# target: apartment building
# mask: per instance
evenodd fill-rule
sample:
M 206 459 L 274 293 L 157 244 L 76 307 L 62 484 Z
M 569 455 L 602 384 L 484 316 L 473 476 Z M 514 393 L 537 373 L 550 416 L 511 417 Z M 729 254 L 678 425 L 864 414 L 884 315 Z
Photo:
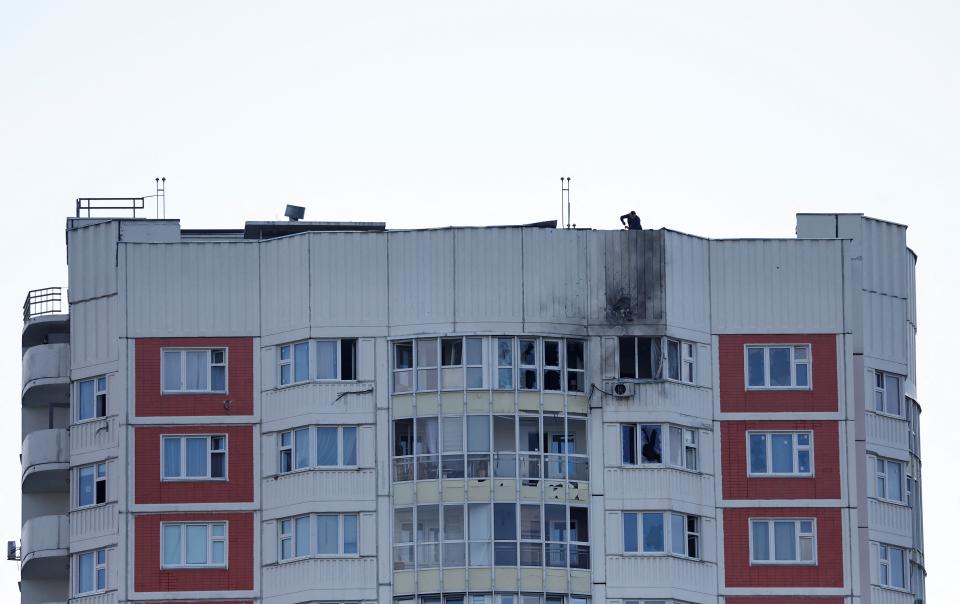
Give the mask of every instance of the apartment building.
M 557 229 L 554 224 L 390 231 L 380 223 L 248 222 L 243 229 L 189 230 L 174 220 L 80 217 L 67 219 L 68 289 L 34 290 L 24 303 L 22 414 L 22 533 L 9 554 L 20 561 L 22 602 L 469 604 L 912 604 L 925 601 L 916 359 L 915 255 L 906 247 L 906 227 L 854 214 L 801 214 L 795 239 L 712 240 L 672 231 Z

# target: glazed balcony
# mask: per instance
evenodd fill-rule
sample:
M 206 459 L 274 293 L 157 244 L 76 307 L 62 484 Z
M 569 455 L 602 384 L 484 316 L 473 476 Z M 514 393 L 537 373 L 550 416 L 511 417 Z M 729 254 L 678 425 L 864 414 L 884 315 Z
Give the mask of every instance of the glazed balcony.
M 29 348 L 24 352 L 22 362 L 22 402 L 24 406 L 45 406 L 49 404 L 69 405 L 70 375 L 70 349 L 68 343 L 53 343 L 51 344 L 40 344 Z
M 63 579 L 69 576 L 69 523 L 66 515 L 48 515 L 30 519 L 23 524 L 21 542 L 21 580 L 39 579 Z
M 23 441 L 21 458 L 22 466 L 22 493 L 65 492 L 69 490 L 69 435 L 66 429 L 43 429 L 29 433 Z

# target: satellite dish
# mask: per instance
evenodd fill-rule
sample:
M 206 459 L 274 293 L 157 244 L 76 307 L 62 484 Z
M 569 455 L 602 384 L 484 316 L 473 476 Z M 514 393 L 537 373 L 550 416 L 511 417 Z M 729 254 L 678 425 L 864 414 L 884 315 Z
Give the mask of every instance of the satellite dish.
M 300 206 L 292 205 L 286 205 L 285 216 L 289 218 L 290 221 L 297 221 L 303 219 L 305 212 L 305 208 Z

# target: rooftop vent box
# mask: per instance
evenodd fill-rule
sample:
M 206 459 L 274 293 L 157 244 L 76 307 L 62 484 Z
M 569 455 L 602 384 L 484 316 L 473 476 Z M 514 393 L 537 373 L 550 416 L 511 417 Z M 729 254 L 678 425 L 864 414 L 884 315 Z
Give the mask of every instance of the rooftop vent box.
M 286 205 L 285 216 L 291 221 L 298 221 L 303 219 L 305 214 L 305 208 L 300 206 L 292 205 Z

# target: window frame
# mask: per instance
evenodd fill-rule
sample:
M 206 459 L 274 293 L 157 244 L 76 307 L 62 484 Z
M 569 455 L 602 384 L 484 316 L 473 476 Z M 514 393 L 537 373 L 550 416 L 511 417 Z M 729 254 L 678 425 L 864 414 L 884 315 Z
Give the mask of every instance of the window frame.
M 196 522 L 192 521 L 176 522 L 160 522 L 160 569 L 225 569 L 229 568 L 229 522 L 224 520 L 213 522 Z M 187 526 L 206 526 L 206 553 L 208 562 L 203 564 L 193 564 L 187 563 Z M 165 560 L 165 528 L 170 526 L 179 526 L 180 534 L 180 562 L 176 564 L 168 564 Z M 214 563 L 213 561 L 214 542 L 223 542 L 223 563 Z M 223 536 L 215 536 L 212 531 L 214 526 L 223 526 Z
M 748 478 L 812 478 L 816 477 L 814 434 L 814 430 L 749 430 L 745 431 L 746 445 L 746 469 Z M 791 435 L 792 457 L 793 470 L 788 473 L 773 472 L 773 435 Z M 751 436 L 760 435 L 765 436 L 765 456 L 767 472 L 754 472 L 752 464 Z M 799 459 L 801 451 L 807 451 L 809 455 L 809 463 L 810 471 L 805 473 L 799 471 L 800 463 Z M 808 435 L 810 442 L 806 445 L 799 445 L 799 437 L 802 433 Z
M 99 420 L 107 417 L 108 395 L 109 385 L 106 373 L 81 380 L 77 380 L 75 392 L 76 398 L 76 404 L 73 412 L 74 418 L 74 423 L 84 423 Z M 93 386 L 93 414 L 88 417 L 82 417 L 82 394 L 83 384 L 92 382 Z M 103 396 L 103 413 L 100 414 L 99 396 Z
M 229 348 L 224 346 L 201 347 L 161 347 L 160 352 L 160 387 L 161 395 L 229 394 Z M 207 389 L 186 389 L 186 360 L 188 351 L 206 351 L 207 374 L 206 379 Z M 180 360 L 180 389 L 168 390 L 165 384 L 165 373 L 167 365 L 167 353 L 178 352 Z M 224 390 L 214 390 L 212 382 L 213 368 L 223 366 L 224 372 Z M 223 351 L 223 363 L 213 363 L 213 351 Z
M 305 426 L 299 426 L 278 432 L 276 438 L 278 455 L 277 462 L 277 475 L 286 475 L 300 472 L 316 470 L 355 470 L 359 468 L 359 446 L 360 424 L 312 424 Z M 318 432 L 322 428 L 332 428 L 337 430 L 337 465 L 319 465 L 318 448 L 319 443 Z M 297 446 L 296 433 L 303 430 L 307 430 L 307 466 L 297 467 Z M 353 464 L 343 464 L 345 457 L 344 443 L 344 429 L 354 429 L 354 437 Z M 289 454 L 290 470 L 284 470 L 285 453 Z M 285 435 L 289 435 L 289 445 L 283 445 Z
M 818 540 L 817 519 L 813 517 L 805 518 L 757 517 L 749 517 L 748 522 L 749 558 L 751 566 L 818 566 Z M 797 560 L 775 560 L 776 542 L 776 536 L 774 526 L 776 522 L 793 522 L 795 526 L 794 543 Z M 760 522 L 767 523 L 768 539 L 768 551 L 771 559 L 765 560 L 756 559 L 754 549 L 754 524 Z M 810 538 L 812 542 L 811 548 L 812 560 L 801 560 L 801 540 L 805 538 Z M 801 531 L 802 522 L 811 522 L 811 530 L 808 534 Z
M 331 338 L 321 338 L 303 339 L 276 345 L 276 361 L 277 365 L 276 380 L 276 388 L 286 388 L 314 382 L 326 383 L 351 382 L 359 381 L 357 370 L 359 353 L 358 338 L 350 337 L 333 337 Z M 319 364 L 321 356 L 319 350 L 319 344 L 333 342 L 336 353 L 336 361 L 335 378 L 320 377 L 320 371 Z M 347 341 L 352 341 L 353 361 L 352 365 L 353 377 L 344 377 L 343 349 Z M 306 375 L 303 379 L 297 379 L 297 370 L 299 366 L 296 359 L 296 346 L 305 344 L 307 352 L 305 362 L 307 366 Z M 289 367 L 289 381 L 284 382 L 283 375 L 284 367 Z M 286 350 L 289 358 L 283 358 Z
M 879 500 L 889 503 L 898 505 L 909 506 L 909 502 L 907 498 L 908 482 L 905 482 L 908 477 L 907 467 L 907 463 L 901 460 L 876 456 L 875 459 L 875 497 Z M 889 486 L 891 479 L 888 469 L 888 464 L 896 464 L 900 467 L 899 484 L 900 499 L 896 499 L 889 497 Z M 882 481 L 883 486 L 882 493 L 880 487 Z
M 664 382 L 662 381 L 692 385 L 697 385 L 697 368 L 696 364 L 697 348 L 697 343 L 692 341 L 665 335 L 631 335 L 617 336 L 617 380 L 627 380 L 639 383 Z M 622 361 L 620 357 L 623 339 L 631 340 L 633 345 L 633 377 L 624 377 L 622 373 Z M 650 357 L 652 365 L 650 369 L 651 377 L 640 377 L 640 350 L 639 339 L 648 340 L 651 346 Z M 678 373 L 675 378 L 670 375 L 669 359 L 670 355 L 669 350 L 671 344 L 676 346 L 677 363 Z
M 359 558 L 361 546 L 361 525 L 359 512 L 317 512 L 277 519 L 277 564 L 284 564 L 301 560 L 315 558 L 333 559 L 348 558 Z M 319 553 L 319 524 L 318 517 L 337 517 L 338 532 L 337 537 L 338 553 Z M 309 541 L 306 554 L 297 555 L 297 536 L 296 521 L 307 518 L 309 523 L 307 532 Z M 346 552 L 344 525 L 347 516 L 355 518 L 356 534 L 356 552 Z M 289 541 L 291 557 L 283 558 L 283 547 L 284 541 Z M 290 533 L 284 532 L 284 523 L 289 523 Z
M 907 549 L 902 547 L 890 544 L 878 542 L 874 542 L 876 546 L 877 558 L 877 581 L 876 585 L 885 589 L 909 593 L 911 580 L 909 569 L 910 563 Z M 890 578 L 891 576 L 890 570 L 892 565 L 889 552 L 892 548 L 901 552 L 901 574 L 904 584 L 902 587 L 891 584 Z M 886 582 L 883 581 L 884 567 L 886 567 Z
M 160 434 L 160 474 L 161 482 L 222 481 L 229 481 L 229 445 L 227 432 L 216 434 Z M 187 456 L 186 442 L 187 438 L 207 438 L 207 458 L 206 462 L 207 472 L 206 476 L 186 476 Z M 167 439 L 177 439 L 181 441 L 179 452 L 180 462 L 180 475 L 170 477 L 166 476 L 166 466 L 165 443 Z M 223 477 L 212 477 L 213 461 L 213 455 L 223 453 Z M 223 449 L 213 449 L 213 442 L 214 438 L 223 438 Z
M 667 468 L 696 473 L 701 473 L 700 457 L 701 453 L 699 428 L 666 422 L 632 423 L 620 423 L 620 466 L 628 468 Z M 642 445 L 643 441 L 643 426 L 659 426 L 660 436 L 660 462 L 647 462 L 643 461 Z M 624 428 L 633 429 L 633 452 L 637 461 L 632 463 L 624 460 Z M 675 464 L 670 460 L 671 456 L 673 433 L 670 429 L 680 429 L 680 446 L 681 464 Z M 689 433 L 693 435 L 693 443 L 688 443 L 686 437 Z M 693 454 L 693 468 L 688 466 L 689 456 Z
M 621 514 L 621 543 L 624 556 L 647 556 L 658 557 L 667 556 L 690 560 L 703 560 L 702 543 L 703 526 L 701 516 L 681 512 L 673 510 L 623 510 Z M 643 520 L 644 515 L 660 515 L 661 521 L 663 550 L 645 550 Z M 678 553 L 673 550 L 673 516 L 681 517 L 683 522 L 683 532 L 684 554 Z M 635 536 L 636 550 L 627 550 L 627 523 L 625 518 L 629 515 L 634 516 L 637 532 Z M 690 556 L 690 536 L 694 538 L 696 545 L 696 555 Z M 694 519 L 698 530 L 690 531 L 690 519 Z
M 76 581 L 72 582 L 73 592 L 77 597 L 85 597 L 106 592 L 108 589 L 107 585 L 108 581 L 107 571 L 108 561 L 108 548 L 98 548 L 96 549 L 83 551 L 75 554 L 74 561 Z M 92 564 L 91 568 L 92 572 L 91 583 L 93 589 L 85 591 L 81 591 L 81 583 L 82 579 L 81 570 L 81 559 L 87 556 L 92 556 Z M 101 587 L 99 580 L 101 569 L 103 572 L 103 582 Z M 101 553 L 103 560 L 102 564 L 99 560 Z
M 744 375 L 744 387 L 746 391 L 763 391 L 767 390 L 784 391 L 813 391 L 813 373 L 812 344 L 808 343 L 746 343 L 743 347 Z M 771 376 L 770 349 L 785 348 L 789 350 L 790 358 L 790 378 L 791 384 L 786 386 L 777 386 L 771 385 Z M 763 349 L 764 373 L 762 385 L 750 385 L 750 376 L 749 353 L 751 349 Z M 802 386 L 797 385 L 797 365 L 807 365 L 807 386 Z M 796 359 L 796 348 L 806 348 L 806 359 Z
M 907 398 L 904 392 L 904 388 L 905 376 L 891 372 L 881 370 L 877 369 L 873 369 L 874 379 L 873 389 L 874 395 L 874 404 L 870 410 L 877 414 L 892 418 L 903 419 L 907 419 L 906 404 Z M 887 390 L 887 378 L 897 379 L 899 400 L 898 404 L 899 412 L 890 412 L 889 394 Z M 876 404 L 880 401 L 882 408 L 878 409 Z M 882 387 L 878 385 L 878 381 L 882 381 Z
M 76 505 L 75 510 L 86 509 L 104 505 L 107 503 L 108 496 L 107 489 L 107 461 L 83 465 L 76 468 L 77 494 Z M 81 475 L 83 471 L 91 468 L 93 472 L 93 483 L 92 502 L 84 504 L 81 499 L 82 495 L 82 480 Z M 101 482 L 103 485 L 103 501 L 97 501 L 98 486 Z M 102 477 L 100 474 L 101 467 L 103 471 Z

